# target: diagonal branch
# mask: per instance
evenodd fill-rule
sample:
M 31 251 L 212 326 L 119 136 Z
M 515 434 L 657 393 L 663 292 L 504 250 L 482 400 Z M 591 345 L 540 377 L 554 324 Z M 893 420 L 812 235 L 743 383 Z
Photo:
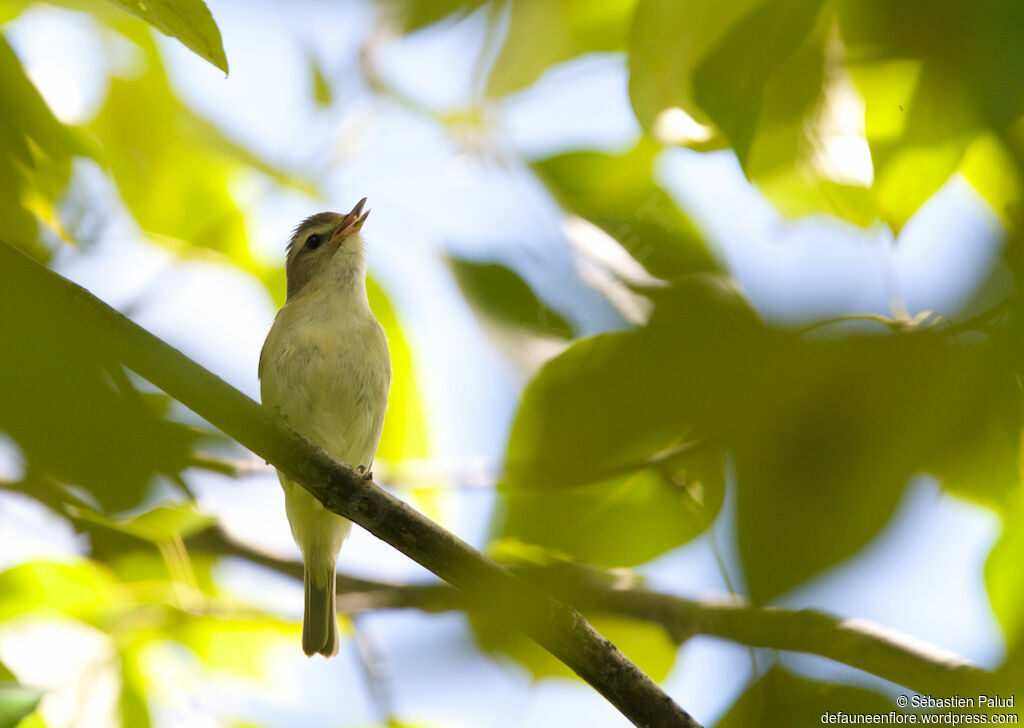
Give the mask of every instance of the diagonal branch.
M 519 576 L 583 611 L 631 618 L 662 626 L 677 643 L 697 635 L 717 637 L 750 646 L 820 655 L 927 695 L 953 694 L 989 680 L 991 674 L 957 655 L 917 639 L 861 619 L 845 619 L 817 610 L 790 610 L 772 607 L 757 608 L 732 597 L 716 600 L 694 600 L 641 588 L 635 580 L 609 580 L 607 572 L 564 563 L 554 566 L 513 569 Z M 338 576 L 338 610 L 350 614 L 389 609 L 413 608 L 428 612 L 440 612 L 473 607 L 458 591 L 444 584 L 398 584 Z M 302 566 L 296 561 L 267 556 L 232 540 L 218 529 L 209 529 L 188 539 L 188 547 L 217 555 L 243 558 L 278 572 L 302 579 Z
M 5 316 L 23 316 L 34 301 L 8 293 L 29 286 L 36 296 L 44 297 L 97 346 L 301 484 L 329 510 L 350 519 L 459 589 L 472 607 L 503 618 L 524 632 L 584 679 L 637 726 L 671 726 L 698 727 L 698 723 L 584 619 L 578 611 L 547 596 L 439 526 L 300 435 L 284 426 L 254 401 L 76 285 L 59 276 L 6 243 L 0 241 L 0 300 Z

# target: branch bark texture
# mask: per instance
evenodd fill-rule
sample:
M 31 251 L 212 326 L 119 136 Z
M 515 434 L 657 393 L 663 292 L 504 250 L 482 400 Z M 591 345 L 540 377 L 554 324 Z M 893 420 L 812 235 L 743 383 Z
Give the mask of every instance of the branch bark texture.
M 34 301 L 4 294 L 4 279 L 28 282 L 35 294 L 49 300 L 107 353 L 307 488 L 328 510 L 345 516 L 404 553 L 462 592 L 470 606 L 498 616 L 527 634 L 586 681 L 637 726 L 699 727 L 698 723 L 583 618 L 577 610 L 551 598 L 520 579 L 323 450 L 280 423 L 254 401 L 110 307 L 84 289 L 59 276 L 6 243 L 0 241 L 0 302 L 5 316 L 19 316 L 19 307 L 32 306 Z

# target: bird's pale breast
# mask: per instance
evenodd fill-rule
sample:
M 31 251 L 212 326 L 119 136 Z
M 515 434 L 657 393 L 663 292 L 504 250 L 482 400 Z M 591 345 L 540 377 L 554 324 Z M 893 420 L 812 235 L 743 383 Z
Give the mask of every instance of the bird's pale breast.
M 391 375 L 387 344 L 383 331 L 370 312 L 338 311 L 331 315 L 329 301 L 295 301 L 285 306 L 279 313 L 265 345 L 261 360 L 261 387 L 264 404 L 277 412 L 292 427 L 354 467 L 370 467 L 381 434 Z

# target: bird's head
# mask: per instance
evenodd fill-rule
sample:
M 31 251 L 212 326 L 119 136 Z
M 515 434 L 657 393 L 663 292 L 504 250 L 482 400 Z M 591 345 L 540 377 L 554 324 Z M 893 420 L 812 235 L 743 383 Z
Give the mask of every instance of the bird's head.
M 321 212 L 306 218 L 295 229 L 288 245 L 286 268 L 287 284 L 287 299 L 291 299 L 309 286 L 321 281 L 356 279 L 365 268 L 365 248 L 359 233 L 370 211 L 362 212 L 367 198 L 363 198 L 348 214 Z

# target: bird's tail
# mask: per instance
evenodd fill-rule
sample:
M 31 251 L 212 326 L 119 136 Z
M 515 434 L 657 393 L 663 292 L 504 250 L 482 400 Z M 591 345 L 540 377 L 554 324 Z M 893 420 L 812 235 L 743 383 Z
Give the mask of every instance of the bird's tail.
M 336 575 L 334 559 L 319 559 L 311 558 L 306 560 L 304 571 L 305 607 L 302 636 L 302 647 L 307 657 L 318 653 L 330 658 L 337 654 L 339 645 L 337 626 L 335 593 L 336 587 Z

